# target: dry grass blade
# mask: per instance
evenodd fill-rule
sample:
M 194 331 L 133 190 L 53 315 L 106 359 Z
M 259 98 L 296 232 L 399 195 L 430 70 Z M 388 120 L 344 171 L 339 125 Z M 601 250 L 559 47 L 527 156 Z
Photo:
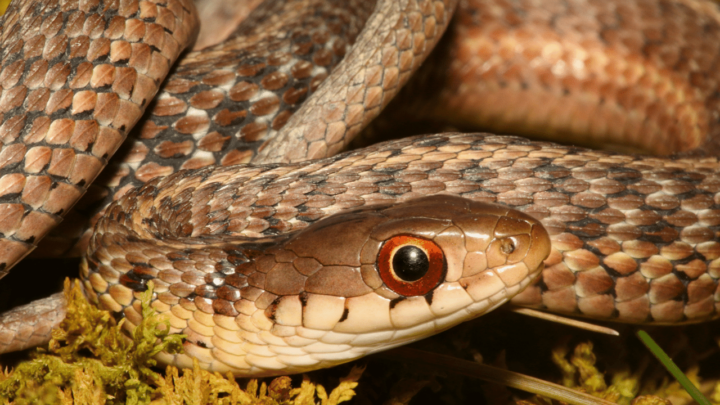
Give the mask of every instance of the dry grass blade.
M 552 322 L 566 325 L 587 331 L 614 336 L 620 336 L 619 332 L 611 328 L 605 327 L 591 323 L 558 315 L 535 310 L 530 308 L 508 307 L 507 310 L 513 312 L 523 315 L 532 317 Z
M 514 388 L 560 401 L 572 405 L 615 405 L 614 403 L 555 384 L 543 380 L 506 370 L 449 356 L 410 348 L 402 347 L 383 354 L 384 357 L 407 362 L 437 367 L 443 371 L 486 381 Z

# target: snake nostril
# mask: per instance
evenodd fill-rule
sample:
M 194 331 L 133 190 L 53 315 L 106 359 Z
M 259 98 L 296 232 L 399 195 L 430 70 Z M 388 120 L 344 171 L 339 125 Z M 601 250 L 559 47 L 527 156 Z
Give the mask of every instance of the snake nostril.
M 501 241 L 500 249 L 503 254 L 508 255 L 512 254 L 516 248 L 515 243 L 511 238 L 506 238 Z

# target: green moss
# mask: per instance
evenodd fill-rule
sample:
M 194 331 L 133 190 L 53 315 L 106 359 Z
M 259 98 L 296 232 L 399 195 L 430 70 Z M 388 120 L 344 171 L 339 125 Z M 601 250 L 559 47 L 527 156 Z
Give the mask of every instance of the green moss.
M 567 359 L 567 350 L 564 346 L 553 351 L 552 360 L 558 366 L 563 376 L 561 384 L 569 388 L 576 388 L 591 395 L 620 404 L 628 404 L 638 394 L 638 377 L 631 375 L 625 370 L 615 373 L 612 377 L 612 385 L 607 385 L 604 374 L 600 372 L 596 366 L 596 357 L 593 351 L 593 345 L 590 341 L 577 345 L 572 355 Z
M 129 338 L 121 331 L 123 320 L 118 324 L 109 312 L 98 309 L 86 300 L 79 282 L 71 283 L 68 279 L 65 284 L 65 292 L 68 302 L 68 316 L 54 332 L 48 350 L 38 349 L 31 360 L 21 363 L 15 370 L 0 372 L 0 402 L 18 404 L 61 404 L 65 405 L 104 404 L 179 404 L 305 405 L 313 404 L 334 405 L 353 398 L 362 369 L 356 368 L 328 394 L 324 386 L 312 384 L 306 377 L 299 387 L 293 387 L 290 377 L 278 377 L 268 385 L 252 379 L 243 391 L 230 373 L 225 376 L 200 369 L 196 361 L 193 369 L 183 370 L 181 374 L 176 367 L 168 366 L 164 376 L 152 369 L 157 365 L 153 357 L 162 350 L 177 354 L 182 351 L 183 335 L 170 335 L 168 321 L 157 314 L 150 305 L 152 294 L 152 282 L 141 298 L 143 319 Z
M 285 376 L 274 379 L 269 385 L 265 383 L 259 384 L 257 380 L 251 380 L 243 391 L 231 375 L 224 376 L 201 369 L 195 360 L 193 369 L 185 369 L 180 376 L 178 369 L 174 367 L 168 367 L 165 378 L 159 385 L 158 393 L 160 397 L 151 403 L 155 405 L 200 405 L 204 404 L 239 405 L 310 405 L 315 404 L 332 405 L 347 401 L 355 395 L 354 389 L 362 372 L 361 368 L 353 368 L 349 376 L 342 380 L 338 386 L 328 395 L 324 387 L 311 383 L 306 376 L 299 387 L 293 388 L 291 379 Z

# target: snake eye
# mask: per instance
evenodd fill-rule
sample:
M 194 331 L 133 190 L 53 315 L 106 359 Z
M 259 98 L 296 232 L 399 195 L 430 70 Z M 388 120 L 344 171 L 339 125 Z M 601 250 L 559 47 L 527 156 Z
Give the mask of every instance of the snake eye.
M 404 296 L 412 296 L 425 295 L 437 286 L 444 277 L 445 269 L 444 254 L 438 245 L 432 241 L 411 236 L 401 235 L 390 238 L 384 243 L 379 253 L 377 264 L 381 278 L 386 285 L 395 292 Z

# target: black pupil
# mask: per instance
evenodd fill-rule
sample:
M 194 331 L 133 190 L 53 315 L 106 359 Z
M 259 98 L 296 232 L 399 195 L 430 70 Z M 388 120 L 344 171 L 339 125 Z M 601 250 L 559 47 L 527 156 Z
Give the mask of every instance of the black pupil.
M 429 261 L 427 256 L 423 250 L 412 245 L 402 247 L 396 251 L 392 261 L 394 272 L 402 280 L 409 282 L 415 281 L 423 277 L 427 272 L 429 268 Z

